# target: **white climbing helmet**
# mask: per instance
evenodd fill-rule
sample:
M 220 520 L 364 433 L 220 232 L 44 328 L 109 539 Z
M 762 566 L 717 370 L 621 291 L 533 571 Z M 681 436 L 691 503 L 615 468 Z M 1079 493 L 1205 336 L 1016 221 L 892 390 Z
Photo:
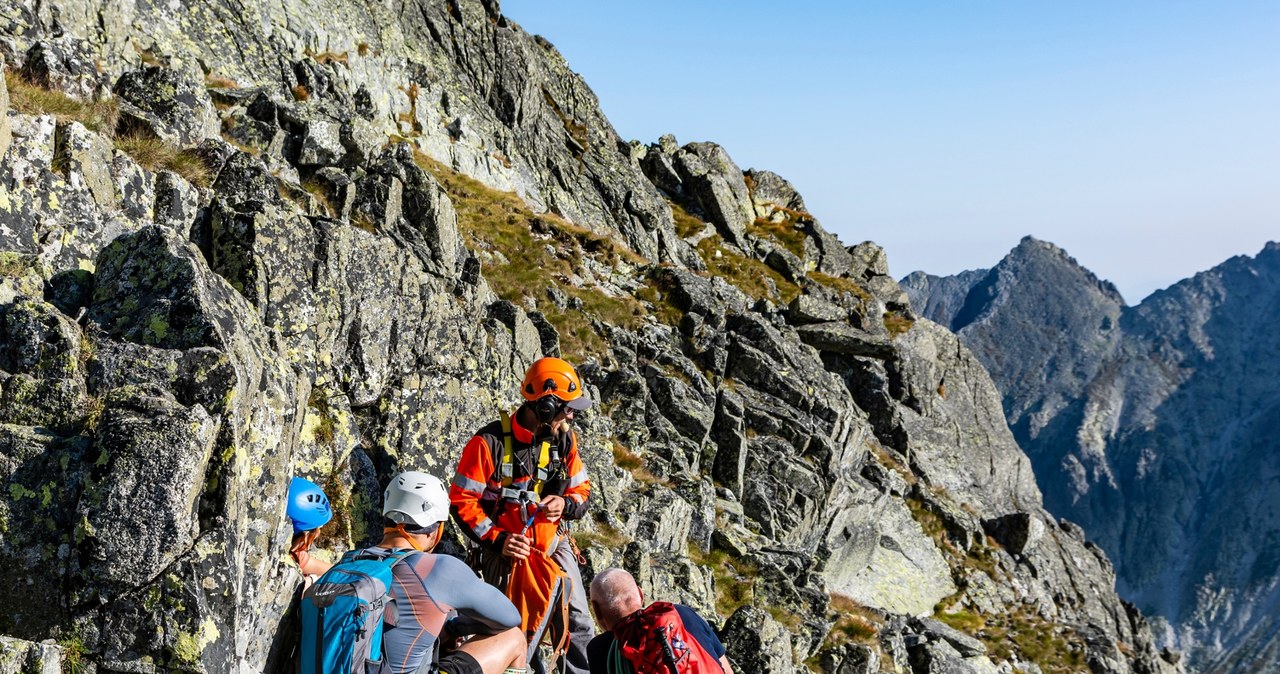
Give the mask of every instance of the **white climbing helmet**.
M 398 475 L 392 479 L 384 492 L 383 516 L 395 522 L 418 528 L 424 528 L 447 519 L 449 512 L 449 501 L 447 493 L 441 481 L 433 476 L 422 472 L 410 471 Z

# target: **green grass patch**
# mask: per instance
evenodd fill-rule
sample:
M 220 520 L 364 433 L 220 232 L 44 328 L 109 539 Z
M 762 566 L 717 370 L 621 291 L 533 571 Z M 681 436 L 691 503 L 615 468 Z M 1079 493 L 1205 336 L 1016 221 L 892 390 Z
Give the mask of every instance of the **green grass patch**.
M 81 101 L 58 91 L 47 89 L 27 80 L 16 72 L 6 71 L 5 77 L 10 99 L 10 106 L 21 113 L 30 115 L 51 114 L 60 122 L 78 121 L 90 130 L 109 137 L 114 134 L 119 114 L 119 107 L 114 99 L 91 101 Z
M 712 570 L 716 596 L 716 610 L 719 615 L 726 618 L 742 606 L 752 603 L 754 596 L 754 580 L 758 571 L 755 565 L 746 560 L 734 557 L 722 550 L 704 552 L 697 546 L 691 544 L 688 549 L 688 556 L 694 563 Z
M 631 451 L 615 440 L 612 449 L 615 465 L 631 474 L 636 481 L 643 484 L 655 484 L 670 488 L 674 486 L 669 481 L 655 475 L 647 468 L 643 457 Z
M 1010 660 L 1016 657 L 1022 660 L 1036 663 L 1045 674 L 1073 674 L 1085 669 L 1085 645 L 1082 639 L 1071 630 L 1045 620 L 1033 611 L 1026 608 L 1019 608 L 997 616 L 986 617 L 986 627 L 978 632 L 978 637 L 986 643 L 993 660 Z
M 673 202 L 669 202 L 673 216 L 675 230 L 678 236 L 682 238 L 688 238 L 702 231 L 706 228 L 708 224 L 688 213 L 683 207 Z
M 835 291 L 852 295 L 865 304 L 873 299 L 872 294 L 863 286 L 853 279 L 833 276 L 815 271 L 805 274 L 808 279 Z
M 731 251 L 724 247 L 723 237 L 717 234 L 707 237 L 698 242 L 696 249 L 707 268 L 707 275 L 724 278 L 748 295 L 756 299 L 768 299 L 786 304 L 799 294 L 800 288 L 763 262 Z M 691 215 L 677 203 L 669 201 L 678 235 L 686 238 L 703 230 L 706 224 Z M 764 279 L 771 279 L 773 288 L 767 283 Z
M 763 262 L 725 249 L 723 239 L 718 235 L 714 235 L 699 242 L 697 249 L 706 266 L 710 275 L 723 278 L 754 299 L 768 299 L 785 305 L 800 294 L 800 288 Z M 765 280 L 772 280 L 772 287 Z
M 807 235 L 797 228 L 797 221 L 789 217 L 779 222 L 764 218 L 758 218 L 747 227 L 747 232 L 758 237 L 774 241 L 798 257 L 804 260 L 805 254 L 804 244 Z
M 90 669 L 86 659 L 87 651 L 82 639 L 78 636 L 71 636 L 56 641 L 61 650 L 61 674 L 82 674 Z
M 549 213 L 534 214 L 515 193 L 498 191 L 451 169 L 420 152 L 414 152 L 417 162 L 437 179 L 448 194 L 459 217 L 459 229 L 470 249 L 492 253 L 492 260 L 484 264 L 484 276 L 498 296 L 523 306 L 526 295 L 538 301 L 542 312 L 559 333 L 562 356 L 576 363 L 609 354 L 609 344 L 592 326 L 591 317 L 610 325 L 638 329 L 650 314 L 642 302 L 630 294 L 612 295 L 598 286 L 575 286 L 569 279 L 588 276 L 580 262 L 588 257 L 605 266 L 645 266 L 651 262 L 609 237 L 601 235 Z M 577 308 L 563 308 L 545 302 L 547 288 L 555 287 L 576 301 Z M 658 320 L 672 320 L 671 312 L 659 310 Z M 662 300 L 661 291 L 654 289 L 647 296 Z
M 938 620 L 956 629 L 969 634 L 974 634 L 985 626 L 986 622 L 980 614 L 967 610 L 953 611 L 955 612 L 942 611 L 936 612 L 934 617 Z
M 596 518 L 593 522 L 593 529 L 588 531 L 579 531 L 572 534 L 574 540 L 580 549 L 600 548 L 619 551 L 632 541 L 631 539 L 611 525 Z
M 657 318 L 659 322 L 677 327 L 685 314 L 669 300 L 670 288 L 665 276 L 661 272 L 662 266 L 650 266 L 646 273 L 646 281 L 634 294 L 635 298 L 648 304 L 648 311 Z
M 0 251 L 0 277 L 16 278 L 20 278 L 25 275 L 32 266 L 32 257 L 21 253 L 9 251 Z

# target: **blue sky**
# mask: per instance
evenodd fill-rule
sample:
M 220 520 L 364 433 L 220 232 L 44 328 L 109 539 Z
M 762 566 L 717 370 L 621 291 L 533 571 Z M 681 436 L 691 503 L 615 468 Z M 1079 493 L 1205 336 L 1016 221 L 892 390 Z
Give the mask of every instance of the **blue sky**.
M 1059 244 L 1098 275 L 1117 284 L 1130 304 L 1158 289 L 1238 254 L 1254 255 L 1270 239 L 1280 239 L 1280 2 L 853 2 L 756 2 L 615 2 L 575 0 L 506 0 L 502 11 L 526 29 L 549 39 L 596 92 L 621 137 L 649 142 L 673 132 L 681 143 L 706 139 L 722 144 L 741 167 L 773 170 L 794 182 L 822 224 L 848 244 L 870 239 L 886 247 L 895 276 L 919 269 L 941 274 L 994 265 L 1026 233 Z

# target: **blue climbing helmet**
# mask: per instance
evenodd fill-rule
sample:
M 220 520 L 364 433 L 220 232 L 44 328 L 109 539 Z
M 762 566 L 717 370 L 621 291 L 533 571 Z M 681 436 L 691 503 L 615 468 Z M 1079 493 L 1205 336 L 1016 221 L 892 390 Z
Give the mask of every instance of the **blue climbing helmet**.
M 294 477 L 289 485 L 287 514 L 292 523 L 295 534 L 320 528 L 332 519 L 332 512 L 328 499 L 320 487 L 306 479 Z

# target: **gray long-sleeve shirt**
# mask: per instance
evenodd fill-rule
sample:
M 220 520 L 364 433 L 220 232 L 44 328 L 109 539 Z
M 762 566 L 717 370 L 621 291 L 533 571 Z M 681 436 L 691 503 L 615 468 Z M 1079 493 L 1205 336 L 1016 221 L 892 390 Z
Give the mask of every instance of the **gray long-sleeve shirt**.
M 521 618 L 515 606 L 497 589 L 483 582 L 462 562 L 450 556 L 414 552 L 393 568 L 392 602 L 386 608 L 383 648 L 387 663 L 393 673 L 414 672 L 426 660 L 430 658 L 437 638 L 451 610 L 456 611 L 472 632 L 490 634 L 521 625 Z M 391 553 L 389 549 L 375 547 L 368 550 L 381 556 Z

